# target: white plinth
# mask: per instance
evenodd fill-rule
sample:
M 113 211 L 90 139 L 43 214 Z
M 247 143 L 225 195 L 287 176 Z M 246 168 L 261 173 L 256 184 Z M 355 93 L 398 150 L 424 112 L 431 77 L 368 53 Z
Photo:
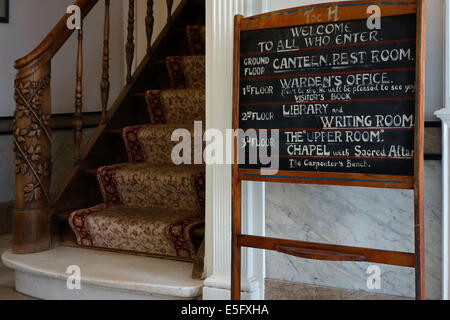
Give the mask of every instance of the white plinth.
M 41 253 L 25 255 L 16 255 L 7 250 L 2 256 L 3 264 L 16 271 L 15 285 L 18 292 L 41 299 L 105 300 L 128 299 L 148 300 L 197 299 L 201 298 L 203 282 L 191 279 L 192 265 L 189 263 L 93 250 L 65 247 L 60 247 Z M 68 267 L 73 265 L 81 267 L 81 289 L 69 290 L 66 282 L 71 274 L 66 273 Z

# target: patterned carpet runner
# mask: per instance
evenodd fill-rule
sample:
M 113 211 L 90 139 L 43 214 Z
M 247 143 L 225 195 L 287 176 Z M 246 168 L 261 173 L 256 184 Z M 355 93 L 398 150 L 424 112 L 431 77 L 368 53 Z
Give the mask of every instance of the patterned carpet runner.
M 97 179 L 104 203 L 91 208 L 73 212 L 69 217 L 69 224 L 76 236 L 78 244 L 82 246 L 127 251 L 149 255 L 187 260 L 193 260 L 202 241 L 195 236 L 195 231 L 204 225 L 205 195 L 205 169 L 203 165 L 174 165 L 171 157 L 172 149 L 179 142 L 172 142 L 171 137 L 174 129 L 181 129 L 182 136 L 188 134 L 194 139 L 194 121 L 205 121 L 205 26 L 187 26 L 186 33 L 192 56 L 183 56 L 167 57 L 166 64 L 172 88 L 167 90 L 149 90 L 145 94 L 151 124 L 123 128 L 122 136 L 129 162 L 116 165 L 102 167 L 97 170 Z

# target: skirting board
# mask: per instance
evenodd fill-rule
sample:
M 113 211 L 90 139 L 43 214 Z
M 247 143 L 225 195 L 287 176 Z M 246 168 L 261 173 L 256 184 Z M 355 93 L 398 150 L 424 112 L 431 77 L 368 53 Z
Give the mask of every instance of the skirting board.
M 231 295 L 230 286 L 231 280 L 229 276 L 211 276 L 204 281 L 203 294 L 203 300 L 231 300 Z M 251 281 L 243 281 L 242 288 L 241 296 L 242 300 L 259 300 L 262 295 L 260 291 L 260 287 L 259 283 L 253 277 Z
M 14 202 L 6 202 L 8 203 L 4 203 L 0 204 L 0 235 L 10 233 L 12 232 L 13 222 L 13 212 Z
M 229 289 L 216 288 L 210 287 L 205 286 L 203 289 L 203 299 L 206 300 L 230 300 L 231 298 L 231 293 Z M 242 292 L 241 294 L 242 300 L 258 300 L 258 293 L 259 292 L 255 291 L 251 293 L 249 292 Z
M 408 298 L 360 291 L 335 288 L 319 286 L 307 284 L 289 282 L 269 279 L 266 279 L 265 284 L 265 299 L 268 300 L 412 300 Z

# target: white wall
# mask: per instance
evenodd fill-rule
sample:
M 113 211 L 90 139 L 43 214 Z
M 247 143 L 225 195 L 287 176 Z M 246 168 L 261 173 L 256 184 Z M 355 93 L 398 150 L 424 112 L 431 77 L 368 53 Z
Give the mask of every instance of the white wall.
M 427 52 L 426 77 L 426 120 L 437 120 L 434 113 L 443 107 L 443 74 L 444 70 L 443 65 L 443 56 L 444 48 L 443 44 L 444 36 L 444 0 L 427 0 L 427 37 L 426 48 Z M 267 0 L 268 11 L 272 11 L 312 4 L 321 3 L 331 1 L 315 0 Z
M 76 0 L 12 0 L 10 4 L 10 24 L 0 24 L 0 117 L 13 115 L 15 105 L 13 97 L 13 85 L 16 72 L 14 68 L 14 61 L 29 53 L 41 42 L 51 29 L 65 13 L 67 6 L 73 4 Z M 100 111 L 100 84 L 102 68 L 101 62 L 103 41 L 104 1 L 100 1 L 85 20 L 84 58 L 84 83 L 85 89 L 84 112 Z M 52 64 L 52 113 L 74 113 L 76 39 L 74 34 L 55 57 Z M 111 58 L 111 94 L 110 103 L 114 101 L 123 85 L 123 66 L 124 52 L 122 20 L 122 0 L 112 0 L 111 5 L 111 42 L 110 46 Z

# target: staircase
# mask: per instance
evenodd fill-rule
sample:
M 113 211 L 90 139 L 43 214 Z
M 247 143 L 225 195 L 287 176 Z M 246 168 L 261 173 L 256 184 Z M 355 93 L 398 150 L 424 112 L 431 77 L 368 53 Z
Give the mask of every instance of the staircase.
M 34 140 L 25 141 L 40 146 L 40 158 L 29 158 L 22 151 L 21 127 L 31 125 L 18 116 L 20 112 L 30 107 L 22 96 L 23 69 L 31 67 L 30 59 L 39 51 L 48 50 L 43 66 L 37 73 L 48 80 L 50 70 L 47 65 L 71 33 L 62 28 L 63 18 L 36 51 L 15 64 L 20 73 L 16 82 L 16 99 L 17 103 L 15 143 L 19 161 L 16 179 L 16 211 L 14 243 L 13 249 L 3 257 L 6 264 L 23 273 L 39 271 L 39 277 L 47 277 L 48 273 L 34 265 L 31 260 L 15 254 L 28 254 L 37 261 L 55 259 L 54 265 L 62 267 L 50 274 L 62 274 L 65 259 L 70 256 L 94 261 L 92 254 L 81 250 L 92 249 L 111 263 L 111 271 L 121 255 L 126 259 L 151 259 L 142 263 L 157 267 L 158 281 L 167 278 L 164 269 L 171 273 L 181 270 L 179 276 L 183 278 L 189 265 L 194 279 L 201 279 L 203 271 L 205 203 L 205 165 L 177 165 L 171 160 L 172 149 L 178 142 L 170 141 L 174 130 L 181 129 L 184 136 L 194 139 L 194 121 L 205 121 L 205 2 L 201 0 L 184 0 L 173 15 L 169 14 L 166 26 L 151 46 L 153 27 L 153 1 L 148 1 L 146 25 L 149 45 L 147 55 L 133 74 L 131 68 L 134 51 L 134 1 L 130 0 L 129 11 L 128 39 L 126 48 L 128 71 L 127 83 L 110 109 L 106 110 L 109 93 L 109 0 L 105 0 L 105 47 L 103 59 L 103 76 L 101 80 L 103 119 L 87 145 L 81 148 L 82 122 L 82 50 L 83 30 L 77 32 L 79 43 L 74 127 L 75 137 L 75 164 L 61 191 L 52 200 L 48 193 L 51 175 L 43 169 L 49 167 L 48 125 L 37 115 L 43 134 L 33 136 Z M 41 92 L 32 92 L 31 100 L 37 102 L 31 107 L 44 115 L 50 114 L 47 90 L 49 83 L 42 83 L 42 88 L 37 88 L 40 82 L 30 84 Z M 190 291 L 172 297 L 195 298 L 199 295 L 199 282 L 184 279 Z M 144 284 L 146 294 L 171 297 L 170 290 L 159 291 L 163 284 Z M 77 0 L 84 18 L 96 4 L 97 0 Z M 113 279 L 102 279 L 102 288 Z M 95 285 L 96 281 L 82 279 L 90 285 Z M 166 2 L 170 13 L 173 1 Z M 28 170 L 20 170 L 22 161 Z M 96 265 L 89 264 L 84 268 L 93 269 Z M 40 97 L 39 101 L 33 99 L 33 94 Z M 49 39 L 57 44 L 47 45 Z
M 76 237 L 77 244 L 82 246 L 134 252 L 144 254 L 187 260 L 194 260 L 203 240 L 194 233 L 204 226 L 204 218 L 205 170 L 204 166 L 174 165 L 170 155 L 176 143 L 171 141 L 172 132 L 177 129 L 188 130 L 194 138 L 193 125 L 194 121 L 205 121 L 205 63 L 204 50 L 205 28 L 201 26 L 187 26 L 185 30 L 189 45 L 191 55 L 166 57 L 166 62 L 171 88 L 160 90 L 149 90 L 144 93 L 151 123 L 146 125 L 129 126 L 122 129 L 121 134 L 128 158 L 128 162 L 100 167 L 96 172 L 97 180 L 104 202 L 88 209 L 77 210 L 68 216 L 68 222 Z

